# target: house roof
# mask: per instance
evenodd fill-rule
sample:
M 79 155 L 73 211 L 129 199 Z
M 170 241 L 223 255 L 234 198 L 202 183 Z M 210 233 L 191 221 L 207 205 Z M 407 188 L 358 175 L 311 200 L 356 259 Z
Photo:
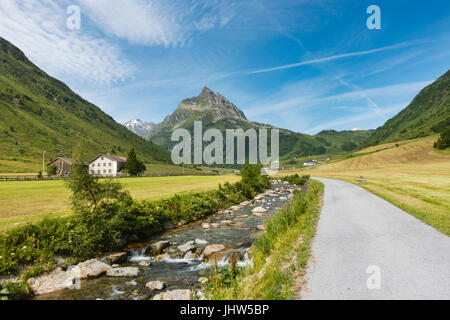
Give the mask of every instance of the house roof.
M 115 155 L 107 154 L 100 154 L 92 160 L 89 162 L 91 163 L 100 157 L 104 157 L 109 159 L 113 161 L 116 161 L 120 163 L 126 163 L 127 161 L 128 160 L 124 157 Z
M 49 166 L 55 162 L 60 159 L 61 160 L 71 165 L 75 162 L 75 160 L 71 158 L 61 157 L 57 157 L 57 158 L 47 164 L 47 166 Z

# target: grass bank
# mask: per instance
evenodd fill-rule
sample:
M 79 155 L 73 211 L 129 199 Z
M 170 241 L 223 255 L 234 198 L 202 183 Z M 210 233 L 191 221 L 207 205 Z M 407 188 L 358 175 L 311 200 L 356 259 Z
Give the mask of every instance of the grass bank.
M 437 136 L 423 138 L 372 147 L 359 151 L 363 153 L 369 152 L 369 154 L 329 164 L 319 166 L 312 170 L 305 169 L 294 171 L 303 174 L 309 174 L 314 176 L 340 179 L 352 183 L 357 183 L 357 179 L 362 176 L 368 180 L 360 186 L 388 201 L 447 235 L 450 235 L 450 152 L 433 150 L 433 144 Z
M 303 284 L 303 278 L 310 255 L 311 246 L 319 216 L 323 191 L 323 184 L 317 181 L 309 180 L 304 192 L 296 192 L 290 205 L 282 209 L 266 223 L 266 231 L 258 237 L 252 249 L 253 265 L 243 270 L 236 268 L 232 265 L 221 270 L 215 269 L 208 279 L 210 280 L 204 285 L 207 299 L 231 300 L 236 299 L 267 299 L 274 300 L 298 298 Z
M 71 214 L 70 208 L 68 202 L 70 194 L 69 190 L 65 188 L 63 180 L 55 180 L 53 181 L 16 181 L 0 182 L 0 231 L 12 228 L 28 222 L 36 222 L 46 217 L 50 218 L 67 216 Z M 156 200 L 170 197 L 176 194 L 181 194 L 187 192 L 198 192 L 216 188 L 221 183 L 233 183 L 238 181 L 241 177 L 233 175 L 222 175 L 218 176 L 189 176 L 155 177 L 124 178 L 117 179 L 130 193 L 133 198 L 137 200 Z

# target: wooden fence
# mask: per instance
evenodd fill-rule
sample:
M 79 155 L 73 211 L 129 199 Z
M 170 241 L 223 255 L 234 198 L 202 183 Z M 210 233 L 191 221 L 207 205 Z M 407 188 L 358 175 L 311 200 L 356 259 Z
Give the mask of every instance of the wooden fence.
M 98 176 L 101 178 L 131 178 L 152 177 L 176 176 L 190 176 L 194 175 L 199 176 L 214 176 L 219 175 L 234 174 L 232 173 L 224 173 L 202 172 L 197 172 L 195 173 L 172 173 L 150 174 L 142 175 L 137 177 L 133 177 L 124 175 L 114 177 L 106 176 Z M 0 175 L 0 181 L 33 181 L 56 180 L 62 180 L 67 179 L 67 177 L 51 176 L 45 176 L 38 178 L 38 175 L 24 175 L 4 176 Z

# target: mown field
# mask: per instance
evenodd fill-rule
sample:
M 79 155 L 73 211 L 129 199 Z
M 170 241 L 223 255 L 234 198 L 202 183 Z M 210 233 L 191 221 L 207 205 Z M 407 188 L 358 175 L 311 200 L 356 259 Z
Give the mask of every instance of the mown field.
M 18 181 L 0 182 L 0 230 L 4 230 L 18 225 L 23 223 L 36 221 L 41 219 L 46 216 L 63 216 L 71 213 L 68 204 L 69 192 L 65 187 L 64 182 L 60 180 L 54 181 Z M 234 182 L 239 180 L 241 176 L 229 175 L 223 176 L 186 176 L 164 177 L 123 178 L 118 179 L 136 200 L 153 200 L 168 197 L 177 193 L 206 190 L 216 188 L 219 183 Z
M 363 175 L 368 181 L 361 184 L 362 187 L 383 198 L 446 234 L 450 236 L 450 153 L 446 151 L 439 151 L 433 150 L 433 142 L 437 139 L 437 135 L 429 137 L 371 147 L 360 151 L 351 158 L 310 169 L 297 170 L 303 174 L 307 173 L 313 176 L 335 178 L 357 183 L 356 179 Z

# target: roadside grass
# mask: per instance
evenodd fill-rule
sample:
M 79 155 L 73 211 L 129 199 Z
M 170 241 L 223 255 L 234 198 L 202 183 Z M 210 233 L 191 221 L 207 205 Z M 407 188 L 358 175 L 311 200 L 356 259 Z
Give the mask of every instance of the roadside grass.
M 358 185 L 388 201 L 447 235 L 450 235 L 450 153 L 433 150 L 433 143 L 437 136 L 431 136 L 406 142 L 390 143 L 391 148 L 366 155 L 320 166 L 312 170 L 296 170 L 300 174 L 309 174 L 313 176 L 333 178 L 344 180 L 353 183 L 361 176 L 365 177 L 367 181 Z M 384 149 L 385 145 L 381 145 L 377 148 Z
M 305 194 L 298 192 L 290 205 L 282 209 L 266 223 L 266 230 L 256 241 L 253 248 L 253 266 L 249 266 L 242 272 L 238 272 L 235 278 L 224 283 L 218 274 L 211 275 L 206 286 L 206 298 L 215 300 L 250 299 L 281 300 L 298 298 L 304 284 L 303 278 L 310 255 L 311 246 L 319 216 L 323 191 L 323 184 L 317 181 L 310 180 Z
M 16 181 L 0 182 L 0 231 L 8 229 L 27 222 L 35 222 L 41 220 L 45 217 L 54 217 L 70 215 L 71 213 L 68 202 L 69 197 L 69 193 L 62 180 L 54 180 L 50 181 Z M 240 176 L 230 175 L 223 176 L 185 176 L 163 177 L 123 178 L 117 180 L 121 182 L 125 188 L 129 190 L 133 198 L 140 200 L 155 200 L 186 192 L 191 192 L 202 191 L 212 189 L 217 187 L 219 183 L 234 182 L 240 180 Z

